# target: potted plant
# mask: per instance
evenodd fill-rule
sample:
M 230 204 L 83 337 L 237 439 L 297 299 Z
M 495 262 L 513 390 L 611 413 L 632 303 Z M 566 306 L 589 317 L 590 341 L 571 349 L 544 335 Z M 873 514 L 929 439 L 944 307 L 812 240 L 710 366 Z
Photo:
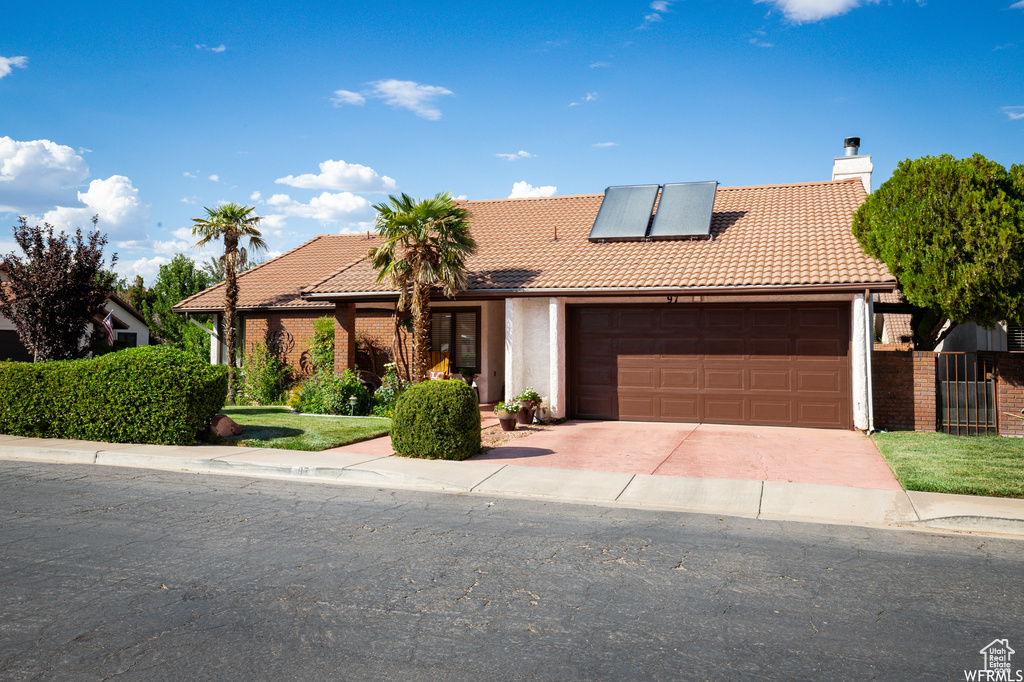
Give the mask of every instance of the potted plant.
M 517 421 L 517 416 L 522 411 L 519 403 L 515 401 L 498 402 L 495 407 L 495 413 L 498 418 L 503 431 L 510 431 L 515 430 Z
M 517 417 L 520 424 L 531 424 L 533 420 L 534 409 L 541 404 L 542 400 L 538 392 L 531 387 L 527 387 L 515 400 L 518 400 L 522 409 Z

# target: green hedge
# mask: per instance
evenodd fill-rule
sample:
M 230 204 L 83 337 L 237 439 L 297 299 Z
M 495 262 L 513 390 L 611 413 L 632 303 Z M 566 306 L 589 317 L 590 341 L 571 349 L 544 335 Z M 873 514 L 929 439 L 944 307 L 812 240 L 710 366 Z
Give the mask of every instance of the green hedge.
M 84 360 L 31 363 L 0 362 L 0 433 L 37 437 L 79 439 L 111 442 L 191 445 L 225 404 L 227 384 L 226 367 L 209 365 L 187 353 L 168 346 L 143 346 Z
M 396 453 L 409 457 L 461 460 L 479 453 L 481 446 L 481 419 L 475 391 L 462 381 L 454 380 L 431 380 L 410 387 L 397 399 L 392 425 L 392 445 Z

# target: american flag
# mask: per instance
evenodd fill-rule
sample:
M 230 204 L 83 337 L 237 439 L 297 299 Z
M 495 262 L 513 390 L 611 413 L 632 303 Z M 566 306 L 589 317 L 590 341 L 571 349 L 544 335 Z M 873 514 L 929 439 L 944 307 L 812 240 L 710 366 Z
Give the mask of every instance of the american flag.
M 108 346 L 112 346 L 114 341 L 114 333 L 112 321 L 112 313 L 108 311 L 108 314 L 102 323 L 105 331 L 107 340 Z

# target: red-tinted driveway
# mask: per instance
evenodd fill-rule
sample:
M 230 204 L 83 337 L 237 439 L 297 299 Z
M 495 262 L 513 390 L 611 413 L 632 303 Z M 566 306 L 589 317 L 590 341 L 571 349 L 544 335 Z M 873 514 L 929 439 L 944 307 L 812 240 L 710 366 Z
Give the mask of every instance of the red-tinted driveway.
M 539 432 L 472 458 L 472 460 L 500 460 L 509 464 L 596 471 L 693 477 L 785 481 L 854 487 L 899 490 L 900 486 L 870 438 L 856 431 L 801 428 L 636 422 L 570 421 L 551 429 Z

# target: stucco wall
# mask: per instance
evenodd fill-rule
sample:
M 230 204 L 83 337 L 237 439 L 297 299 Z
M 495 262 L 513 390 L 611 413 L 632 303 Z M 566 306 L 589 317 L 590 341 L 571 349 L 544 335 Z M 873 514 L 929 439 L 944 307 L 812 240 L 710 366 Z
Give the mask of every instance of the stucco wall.
M 505 395 L 506 399 L 518 394 L 528 387 L 534 388 L 547 402 L 551 396 L 550 371 L 549 298 L 533 298 L 506 299 L 505 331 L 506 377 Z

